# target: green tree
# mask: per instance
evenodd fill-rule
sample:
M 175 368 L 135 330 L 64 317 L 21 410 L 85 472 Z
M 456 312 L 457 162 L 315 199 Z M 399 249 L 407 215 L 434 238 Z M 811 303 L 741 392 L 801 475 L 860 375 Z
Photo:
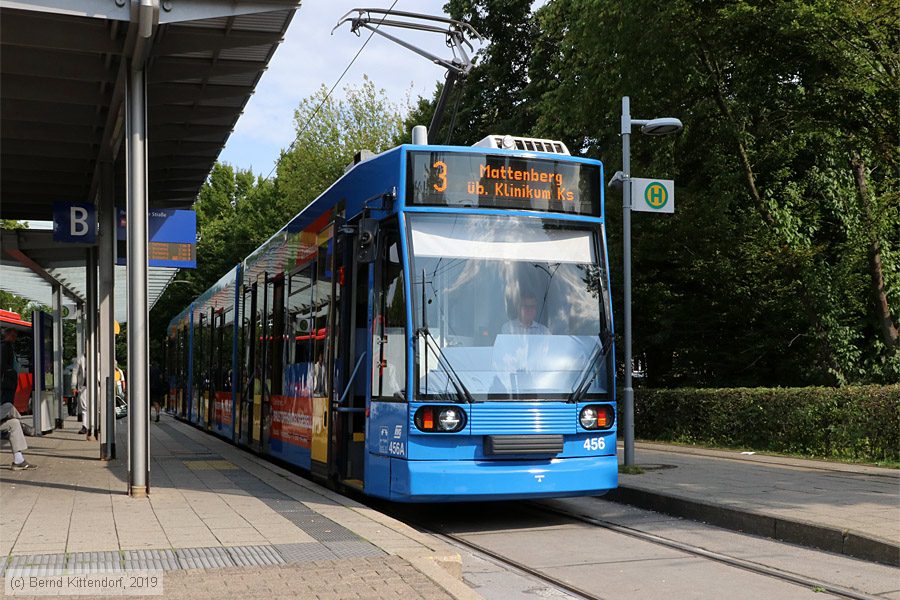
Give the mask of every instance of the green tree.
M 31 312 L 34 307 L 34 303 L 27 299 L 6 291 L 0 289 L 0 307 L 4 310 L 9 310 L 20 314 L 24 320 L 30 321 L 31 317 Z
M 888 380 L 900 376 L 896 338 L 898 307 L 897 245 L 900 216 L 897 200 L 897 13 L 888 2 L 859 3 L 722 1 L 623 4 L 597 0 L 554 0 L 540 9 L 526 93 L 535 119 L 534 135 L 558 138 L 580 153 L 605 159 L 608 168 L 620 164 L 618 130 L 620 96 L 630 95 L 635 116 L 677 115 L 686 122 L 686 130 L 676 138 L 633 140 L 633 173 L 675 178 L 678 183 L 678 210 L 673 217 L 634 217 L 635 350 L 646 357 L 655 383 L 732 384 L 788 384 Z M 614 275 L 618 273 L 621 224 L 615 202 L 607 202 Z
M 402 132 L 402 121 L 399 107 L 390 101 L 383 89 L 377 89 L 366 76 L 360 87 L 344 87 L 345 99 L 338 99 L 330 95 L 324 85 L 312 95 L 301 101 L 294 117 L 296 136 L 294 144 L 282 152 L 277 169 L 277 187 L 280 198 L 279 209 L 283 211 L 285 219 L 297 213 L 323 192 L 340 177 L 357 152 L 363 149 L 378 153 L 391 148 Z

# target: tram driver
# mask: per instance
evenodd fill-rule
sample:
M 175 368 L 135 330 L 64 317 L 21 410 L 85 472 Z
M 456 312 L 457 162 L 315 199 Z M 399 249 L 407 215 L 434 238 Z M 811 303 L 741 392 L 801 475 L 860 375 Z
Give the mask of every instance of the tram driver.
M 509 321 L 502 326 L 500 330 L 500 334 L 529 335 L 550 335 L 550 331 L 548 327 L 536 320 L 538 312 L 538 303 L 534 294 L 526 291 L 521 294 L 518 305 L 518 318 Z

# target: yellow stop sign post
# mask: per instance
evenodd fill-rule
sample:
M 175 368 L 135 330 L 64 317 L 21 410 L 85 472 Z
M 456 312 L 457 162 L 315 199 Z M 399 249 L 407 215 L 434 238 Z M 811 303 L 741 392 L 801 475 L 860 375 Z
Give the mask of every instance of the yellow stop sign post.
M 674 180 L 631 178 L 631 207 L 633 211 L 664 213 L 674 213 Z

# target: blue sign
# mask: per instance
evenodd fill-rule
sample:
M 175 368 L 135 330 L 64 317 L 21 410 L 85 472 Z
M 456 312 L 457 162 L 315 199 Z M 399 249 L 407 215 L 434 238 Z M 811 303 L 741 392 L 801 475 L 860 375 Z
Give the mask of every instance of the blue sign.
M 53 202 L 53 241 L 67 243 L 79 243 L 92 244 L 96 243 L 97 221 L 96 206 L 92 203 Z
M 151 209 L 148 214 L 148 266 L 178 268 L 196 268 L 196 214 L 193 210 Z M 117 257 L 117 264 L 126 264 L 125 246 L 123 242 L 127 240 L 127 221 L 125 211 L 119 208 L 117 215 L 117 236 L 119 251 Z

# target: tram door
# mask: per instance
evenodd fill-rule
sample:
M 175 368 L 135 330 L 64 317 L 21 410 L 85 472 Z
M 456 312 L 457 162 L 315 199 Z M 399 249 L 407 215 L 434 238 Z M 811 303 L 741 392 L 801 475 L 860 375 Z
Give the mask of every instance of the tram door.
M 314 274 L 313 307 L 313 324 L 312 329 L 314 333 L 312 380 L 312 437 L 310 445 L 311 459 L 311 472 L 318 477 L 326 478 L 330 476 L 329 464 L 331 417 L 330 398 L 334 387 L 333 372 L 334 359 L 332 331 L 335 325 L 335 307 L 339 305 L 340 286 L 335 282 L 333 258 L 334 252 L 333 225 L 330 225 L 317 235 L 318 248 Z
M 205 379 L 205 383 L 207 398 L 205 407 L 206 411 L 204 416 L 206 429 L 212 430 L 213 426 L 213 418 L 216 393 L 215 377 L 216 367 L 217 341 L 219 329 L 219 321 L 214 308 L 210 308 L 209 329 L 208 354 L 206 364 L 207 374 Z
M 259 446 L 260 451 L 267 451 L 272 419 L 272 397 L 282 395 L 284 356 L 284 335 L 285 331 L 284 314 L 285 303 L 284 298 L 284 275 L 280 274 L 274 278 L 266 277 L 265 312 L 263 320 L 262 351 L 263 363 L 262 368 L 263 372 L 261 394 Z
M 266 350 L 266 339 L 269 334 L 269 329 L 267 325 L 268 306 L 270 289 L 267 283 L 267 275 L 263 273 L 258 276 L 255 284 L 256 292 L 256 301 L 253 314 L 254 327 L 253 328 L 254 334 L 250 342 L 253 347 L 252 367 L 251 402 L 251 409 L 249 419 L 249 437 L 248 444 L 256 450 L 261 452 L 262 414 L 262 404 L 264 391 L 266 384 L 265 376 Z
M 228 363 L 224 362 L 226 353 L 229 348 L 225 348 L 225 314 L 222 309 L 216 310 L 212 308 L 211 317 L 212 329 L 210 339 L 211 344 L 210 359 L 210 401 L 207 407 L 207 429 L 221 429 L 222 413 L 219 397 L 224 390 L 224 372 Z
M 254 428 L 254 420 L 255 392 L 259 378 L 256 370 L 257 352 L 257 339 L 259 335 L 256 318 L 258 285 L 254 281 L 245 293 L 242 309 L 243 313 L 242 326 L 243 339 L 242 384 L 239 408 L 237 442 L 248 446 L 252 443 Z
M 348 485 L 363 488 L 365 433 L 366 385 L 369 368 L 367 354 L 369 265 L 356 263 L 355 254 L 357 234 L 353 228 L 346 227 L 339 230 L 335 252 L 335 284 L 340 287 L 343 298 L 335 315 L 336 325 L 332 331 L 335 356 L 334 380 L 335 384 L 331 397 L 332 429 L 330 456 L 330 473 Z
M 208 350 L 207 331 L 208 325 L 206 315 L 202 313 L 196 317 L 195 323 L 194 344 L 195 350 L 193 360 L 193 381 L 192 400 L 189 417 L 192 422 L 198 425 L 202 425 L 202 421 L 205 414 L 205 403 L 208 393 L 206 373 L 208 365 L 204 359 Z

